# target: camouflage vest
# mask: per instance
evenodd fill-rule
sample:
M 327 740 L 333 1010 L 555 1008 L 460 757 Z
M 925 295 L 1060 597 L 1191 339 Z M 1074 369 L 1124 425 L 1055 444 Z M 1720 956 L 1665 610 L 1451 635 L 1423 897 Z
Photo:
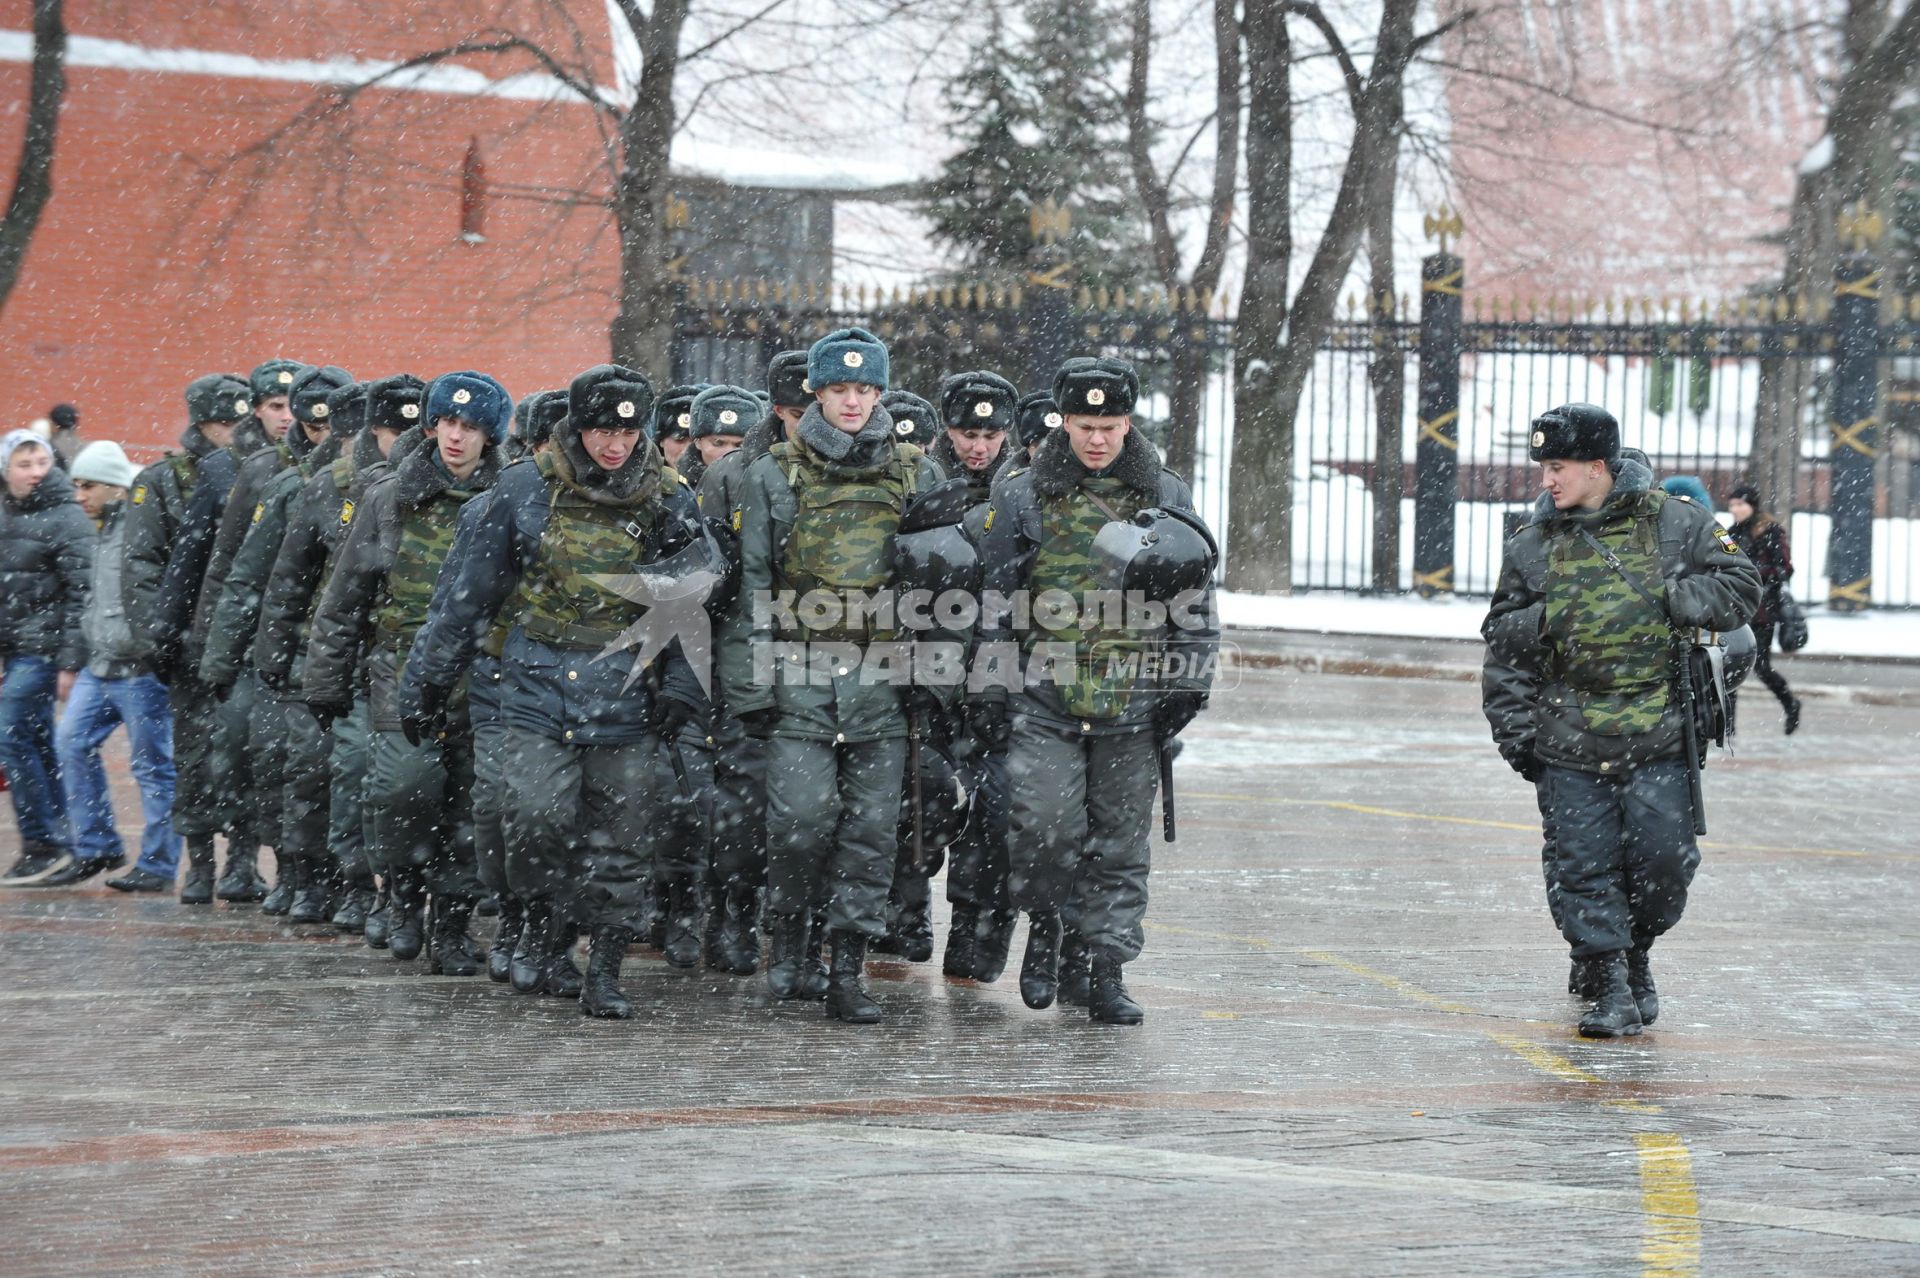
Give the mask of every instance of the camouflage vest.
M 522 577 L 514 599 L 502 615 L 513 616 L 528 635 L 554 646 L 574 648 L 601 648 L 617 641 L 622 631 L 642 617 L 646 606 L 624 598 L 595 579 L 632 574 L 644 561 L 661 515 L 656 502 L 635 509 L 613 506 L 590 500 L 559 477 L 552 450 L 534 460 L 549 485 L 549 514 L 536 565 Z
M 425 621 L 437 581 L 452 546 L 459 510 L 474 491 L 449 488 L 404 515 L 399 542 L 385 584 L 385 598 L 375 617 L 377 641 L 390 650 L 403 654 Z
M 1548 538 L 1545 601 L 1546 625 L 1560 680 L 1574 695 L 1587 730 L 1599 736 L 1637 735 L 1655 729 L 1668 703 L 1671 666 L 1672 629 L 1663 612 L 1653 607 L 1576 532 L 1567 530 Z M 1613 551 L 1629 574 L 1657 601 L 1665 597 L 1658 537 L 1658 517 L 1664 494 L 1647 494 L 1621 514 L 1592 529 L 1597 540 Z
M 819 590 L 842 598 L 871 596 L 883 590 L 891 579 L 891 544 L 906 503 L 914 493 L 921 450 L 912 444 L 896 443 L 891 458 L 879 467 L 857 469 L 836 465 L 799 441 L 783 441 L 768 450 L 784 473 L 795 500 L 796 516 L 778 559 L 775 590 L 793 590 L 797 598 Z M 803 626 L 781 638 L 862 643 L 889 636 L 873 629 L 864 616 L 857 625 L 840 624 L 817 631 Z
M 1034 603 L 1032 623 L 1023 635 L 1023 647 L 1028 653 L 1037 642 L 1074 645 L 1074 669 L 1054 672 L 1063 708 L 1075 718 L 1104 720 L 1123 715 L 1136 677 L 1130 665 L 1154 645 L 1154 633 L 1129 630 L 1110 608 L 1089 609 L 1086 603 L 1096 590 L 1090 553 L 1094 538 L 1110 519 L 1087 495 L 1090 489 L 1121 519 L 1130 519 L 1146 503 L 1120 479 L 1088 479 L 1061 497 L 1040 498 L 1041 533 L 1028 583 L 1029 599 L 1037 602 L 1046 591 L 1059 591 L 1071 597 L 1074 614 L 1063 619 Z
M 168 462 L 181 498 L 183 512 L 197 484 L 198 472 L 198 459 L 190 453 L 169 454 Z

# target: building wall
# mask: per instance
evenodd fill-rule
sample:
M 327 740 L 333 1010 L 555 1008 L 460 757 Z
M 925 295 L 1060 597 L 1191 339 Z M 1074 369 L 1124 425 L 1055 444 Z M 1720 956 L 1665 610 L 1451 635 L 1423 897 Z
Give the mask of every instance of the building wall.
M 473 4 L 320 0 L 285 7 L 186 0 L 69 3 L 75 47 L 54 169 L 54 191 L 0 325 L 0 425 L 19 426 L 64 399 L 81 408 L 83 436 L 118 439 L 150 457 L 184 428 L 183 386 L 205 371 L 241 371 L 272 355 L 340 364 L 364 379 L 406 370 L 425 376 L 468 366 L 496 373 L 516 396 L 557 385 L 606 356 L 614 280 L 614 232 L 603 208 L 564 197 L 604 188 L 596 135 L 583 102 L 376 89 L 360 94 L 350 111 L 288 128 L 322 93 L 314 80 L 301 81 L 298 59 L 393 59 L 443 45 L 500 20 L 572 48 L 611 79 L 603 0 L 569 0 L 571 13 L 546 3 Z M 0 172 L 13 172 L 30 74 L 24 62 L 0 62 Z M 486 168 L 485 241 L 461 236 L 461 167 L 476 143 Z M 468 59 L 470 69 L 496 79 L 532 69 L 525 57 Z M 140 50 L 175 50 L 165 71 L 90 62 L 140 63 Z

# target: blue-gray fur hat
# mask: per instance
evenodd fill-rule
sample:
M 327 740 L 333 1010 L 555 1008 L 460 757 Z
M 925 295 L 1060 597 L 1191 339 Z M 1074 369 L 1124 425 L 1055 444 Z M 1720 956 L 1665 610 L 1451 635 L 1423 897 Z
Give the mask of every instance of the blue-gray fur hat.
M 978 370 L 953 374 L 942 382 L 939 401 L 942 421 L 947 429 L 968 430 L 1007 431 L 1016 425 L 1018 392 L 1011 382 L 990 371 Z
M 889 384 L 889 356 L 885 344 L 868 330 L 856 327 L 833 331 L 814 343 L 808 353 L 807 380 L 814 393 L 832 384 L 847 383 L 869 384 L 886 391 Z
M 767 390 L 774 406 L 804 408 L 813 402 L 808 373 L 809 352 L 802 350 L 790 350 L 777 353 L 769 364 L 767 376 Z
M 892 418 L 897 439 L 925 448 L 931 445 L 940 428 L 939 416 L 931 403 L 910 391 L 896 390 L 883 395 L 880 402 Z
M 567 414 L 568 391 L 564 390 L 544 390 L 526 396 L 516 407 L 513 434 L 529 452 L 550 441 L 555 424 Z
M 1138 375 L 1131 364 L 1123 360 L 1104 357 L 1075 357 L 1064 362 L 1056 375 L 1053 388 L 1053 397 L 1063 414 L 1103 417 L 1120 417 L 1132 413 L 1139 391 Z
M 332 428 L 329 396 L 336 390 L 353 384 L 352 374 L 336 366 L 307 367 L 297 374 L 289 392 L 290 408 L 295 418 L 305 424 Z
M 604 364 L 590 368 L 573 379 L 567 393 L 567 413 L 577 434 L 592 430 L 645 430 L 653 412 L 655 393 L 644 373 L 618 365 Z
M 385 429 L 400 432 L 421 425 L 421 402 L 426 384 L 412 374 L 400 373 L 367 384 L 366 428 Z
M 185 392 L 189 425 L 205 422 L 235 422 L 248 415 L 252 408 L 252 395 L 247 381 L 233 374 L 209 374 L 196 379 L 188 385 Z
M 492 444 L 498 445 L 504 442 L 513 411 L 513 400 L 501 383 L 486 374 L 469 370 L 442 374 L 430 383 L 426 396 L 425 415 L 428 428 L 443 417 L 458 417 L 480 428 Z
M 655 441 L 692 435 L 692 404 L 696 397 L 708 387 L 703 383 L 673 386 L 660 395 L 651 418 L 650 434 Z
M 1044 438 L 1048 431 L 1062 426 L 1062 416 L 1050 390 L 1031 391 L 1018 401 L 1018 426 L 1020 442 L 1025 447 L 1032 448 Z
M 690 432 L 694 439 L 712 435 L 730 435 L 743 436 L 759 419 L 764 411 L 753 393 L 743 388 L 729 385 L 715 385 L 704 390 L 692 400 Z
M 257 404 L 277 396 L 290 396 L 295 380 L 307 366 L 299 361 L 280 358 L 265 361 L 254 368 L 247 378 L 253 400 Z

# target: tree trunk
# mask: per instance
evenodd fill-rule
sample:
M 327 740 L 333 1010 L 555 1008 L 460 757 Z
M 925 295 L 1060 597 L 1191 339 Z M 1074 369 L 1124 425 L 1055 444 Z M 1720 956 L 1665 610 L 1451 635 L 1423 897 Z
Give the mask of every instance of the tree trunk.
M 63 17 L 63 0 L 33 0 L 33 55 L 24 136 L 12 192 L 0 228 L 0 310 L 4 307 L 16 283 L 38 221 L 52 193 L 51 171 L 54 158 L 58 119 L 66 88 L 65 62 L 67 37 Z
M 676 287 L 667 274 L 665 211 L 671 188 L 670 152 L 674 126 L 673 91 L 687 0 L 657 0 L 650 17 L 634 28 L 642 49 L 643 65 L 635 99 L 620 125 L 621 169 L 614 187 L 613 212 L 620 239 L 619 307 L 610 329 L 613 361 L 640 370 L 662 389 L 670 382 Z M 622 12 L 638 11 L 623 3 Z
M 1231 451 L 1226 583 L 1233 590 L 1282 593 L 1291 589 L 1292 417 L 1283 415 L 1272 391 L 1274 370 L 1287 320 L 1289 276 L 1292 256 L 1291 201 L 1292 122 L 1290 37 L 1278 5 L 1248 4 L 1243 23 L 1249 79 L 1247 122 L 1247 239 L 1245 279 L 1236 327 L 1234 429 Z
M 1401 505 L 1405 478 L 1402 458 L 1405 402 L 1405 358 L 1388 328 L 1395 316 L 1395 278 L 1394 221 L 1399 149 L 1396 145 L 1375 170 L 1373 187 L 1369 195 L 1368 232 L 1370 314 L 1378 328 L 1368 374 L 1374 399 L 1376 424 L 1374 449 L 1371 583 L 1374 590 L 1390 594 L 1400 590 Z
M 1206 348 L 1203 343 L 1193 343 L 1177 332 L 1171 344 L 1169 395 L 1170 420 L 1166 461 L 1167 467 L 1190 479 L 1195 473 L 1198 456 L 1198 437 L 1204 406 L 1205 381 L 1207 369 Z M 1175 320 L 1177 326 L 1185 317 L 1180 317 Z

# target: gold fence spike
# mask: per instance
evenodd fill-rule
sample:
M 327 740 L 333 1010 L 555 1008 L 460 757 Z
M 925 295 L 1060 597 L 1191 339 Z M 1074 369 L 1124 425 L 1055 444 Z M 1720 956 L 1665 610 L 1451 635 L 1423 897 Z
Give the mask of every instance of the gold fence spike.
M 1016 284 L 1013 288 L 1010 295 L 1010 308 L 1017 311 L 1022 308 L 1024 296 L 1024 288 L 1020 285 Z

